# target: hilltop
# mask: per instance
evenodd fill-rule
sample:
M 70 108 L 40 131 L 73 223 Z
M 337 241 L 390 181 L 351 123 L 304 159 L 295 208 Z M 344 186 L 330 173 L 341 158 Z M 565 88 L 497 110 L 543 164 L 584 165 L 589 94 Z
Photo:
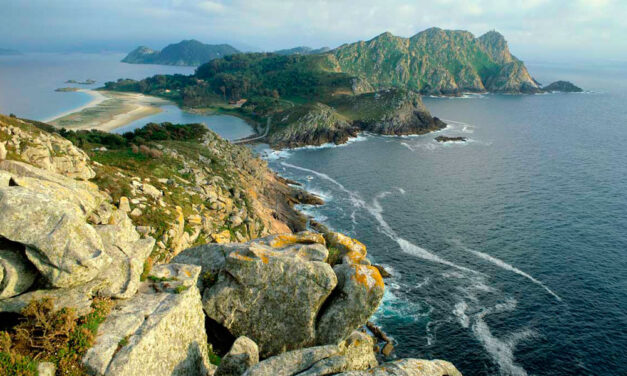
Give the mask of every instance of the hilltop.
M 215 45 L 205 44 L 195 40 L 185 40 L 178 43 L 168 45 L 163 50 L 159 51 L 143 46 L 138 47 L 127 55 L 121 62 L 136 64 L 156 64 L 167 65 L 190 66 L 199 66 L 211 60 L 240 52 L 239 50 L 227 44 L 219 44 Z

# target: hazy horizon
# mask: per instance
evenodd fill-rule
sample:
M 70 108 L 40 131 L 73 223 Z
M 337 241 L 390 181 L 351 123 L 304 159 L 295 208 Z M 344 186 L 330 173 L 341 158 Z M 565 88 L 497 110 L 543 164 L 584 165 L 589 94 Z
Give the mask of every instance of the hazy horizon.
M 383 5 L 380 1 L 366 0 L 356 5 L 346 1 L 273 1 L 255 2 L 218 0 L 210 1 L 174 0 L 151 1 L 147 0 L 81 0 L 70 0 L 52 3 L 45 0 L 6 0 L 0 15 L 0 48 L 17 49 L 26 52 L 79 52 L 113 51 L 126 52 L 141 44 L 157 49 L 184 39 L 196 39 L 206 43 L 229 43 L 242 50 L 267 51 L 298 46 L 320 47 L 327 46 L 333 48 L 345 43 L 369 39 L 387 30 L 398 36 L 408 37 L 430 27 L 467 30 L 478 36 L 490 30 L 500 31 L 509 43 L 512 53 L 522 59 L 543 61 L 588 60 L 616 61 L 627 60 L 627 24 L 622 21 L 627 18 L 627 3 L 614 0 L 541 0 L 502 2 L 491 0 L 433 0 L 426 2 L 392 0 Z

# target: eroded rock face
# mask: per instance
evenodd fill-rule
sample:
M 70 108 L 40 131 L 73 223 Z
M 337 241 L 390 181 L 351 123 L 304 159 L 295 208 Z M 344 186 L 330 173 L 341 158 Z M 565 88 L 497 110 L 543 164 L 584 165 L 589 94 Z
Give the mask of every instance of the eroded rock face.
M 297 243 L 298 237 L 284 237 L 277 236 L 268 238 L 264 241 L 247 243 L 230 252 L 225 258 L 225 265 L 216 284 L 203 293 L 203 305 L 207 315 L 224 326 L 235 336 L 246 335 L 258 344 L 262 357 L 313 345 L 315 341 L 315 320 L 322 305 L 337 284 L 337 279 L 331 267 L 324 262 L 329 251 L 321 244 L 317 243 L 307 244 Z M 311 242 L 315 236 L 304 234 L 303 241 Z
M 207 375 L 210 367 L 207 358 L 207 339 L 204 329 L 204 314 L 202 310 L 200 294 L 196 285 L 201 268 L 197 266 L 178 264 L 167 264 L 154 267 L 150 274 L 152 278 L 142 284 L 137 295 L 115 307 L 111 313 L 99 328 L 94 346 L 88 350 L 82 362 L 92 374 L 99 375 L 191 375 Z
M 346 376 L 462 376 L 462 374 L 456 369 L 454 365 L 449 362 L 441 360 L 425 360 L 408 358 L 386 363 L 374 368 L 363 371 L 352 371 L 339 374 Z
M 110 263 L 111 259 L 104 250 L 102 242 L 94 228 L 85 222 L 85 218 L 79 207 L 70 205 L 61 205 L 47 194 L 18 186 L 0 188 L 0 236 L 15 242 L 26 245 L 26 256 L 54 287 L 71 287 L 85 283 L 93 279 L 101 269 Z
M 18 295 L 28 290 L 34 282 L 38 274 L 37 271 L 30 261 L 24 256 L 24 247 L 19 244 L 10 242 L 5 239 L 0 238 L 0 299 L 4 299 Z

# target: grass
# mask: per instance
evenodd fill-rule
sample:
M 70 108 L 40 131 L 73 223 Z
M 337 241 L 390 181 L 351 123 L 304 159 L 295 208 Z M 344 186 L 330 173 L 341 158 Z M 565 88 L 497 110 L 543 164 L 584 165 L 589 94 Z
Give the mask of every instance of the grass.
M 329 247 L 328 248 L 328 252 L 329 251 L 327 259 L 327 263 L 333 266 L 337 264 L 341 261 L 340 258 L 341 252 L 338 248 L 331 246 Z
M 210 363 L 216 365 L 216 366 L 220 365 L 221 361 L 221 357 L 214 352 L 212 344 L 208 344 L 208 356 Z
M 82 366 L 81 360 L 86 352 L 93 344 L 99 326 L 106 318 L 114 305 L 109 299 L 94 299 L 91 312 L 84 316 L 77 316 L 75 310 L 65 308 L 54 312 L 54 303 L 50 300 L 32 301 L 22 312 L 24 320 L 10 331 L 0 332 L 0 374 L 7 375 L 36 375 L 36 362 L 41 361 L 48 361 L 55 364 L 59 375 L 77 376 L 87 374 Z

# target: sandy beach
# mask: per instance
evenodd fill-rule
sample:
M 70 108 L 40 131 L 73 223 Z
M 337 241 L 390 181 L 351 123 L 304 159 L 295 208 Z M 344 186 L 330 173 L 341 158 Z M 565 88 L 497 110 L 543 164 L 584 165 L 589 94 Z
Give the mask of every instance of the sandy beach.
M 54 126 L 77 130 L 96 129 L 103 131 L 110 131 L 123 126 L 141 118 L 158 113 L 162 111 L 159 106 L 170 103 L 169 101 L 159 98 L 136 93 L 127 93 L 106 91 L 84 90 L 79 90 L 92 96 L 94 99 L 87 104 L 76 109 L 67 112 L 47 121 Z

